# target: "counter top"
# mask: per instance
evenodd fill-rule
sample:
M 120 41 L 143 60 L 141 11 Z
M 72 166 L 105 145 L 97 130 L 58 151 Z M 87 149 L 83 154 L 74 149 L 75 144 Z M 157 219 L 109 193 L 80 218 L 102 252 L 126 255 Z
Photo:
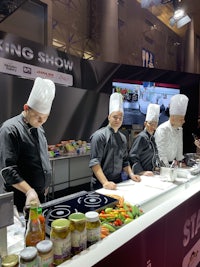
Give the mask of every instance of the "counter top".
M 125 200 L 133 204 L 139 204 L 145 213 L 134 221 L 124 226 L 89 248 L 78 255 L 60 265 L 62 267 L 66 266 L 75 267 L 80 265 L 84 267 L 94 266 L 98 262 L 119 248 L 152 224 L 157 221 L 179 205 L 198 192 L 200 187 L 200 176 L 191 176 L 186 179 L 173 183 L 162 181 L 161 177 L 157 176 L 153 177 L 148 177 L 142 176 L 142 182 L 137 183 L 130 181 L 118 184 L 118 188 L 114 191 L 102 189 L 97 190 L 97 192 L 107 194 L 117 194 L 121 196 L 124 196 Z
M 174 183 L 166 181 L 163 177 L 156 175 L 152 177 L 141 176 L 142 180 L 138 183 L 131 180 L 123 181 L 125 182 L 117 184 L 117 190 L 112 190 L 100 189 L 96 192 L 103 194 L 115 194 L 124 197 L 125 201 L 138 205 L 144 210 L 144 214 L 132 222 L 124 226 L 97 243 L 60 265 L 61 266 L 67 266 L 76 267 L 80 265 L 84 267 L 89 267 L 101 260 L 127 242 L 155 222 L 172 210 L 198 192 L 200 187 L 200 175 L 196 176 L 187 176 L 187 178 L 179 178 Z

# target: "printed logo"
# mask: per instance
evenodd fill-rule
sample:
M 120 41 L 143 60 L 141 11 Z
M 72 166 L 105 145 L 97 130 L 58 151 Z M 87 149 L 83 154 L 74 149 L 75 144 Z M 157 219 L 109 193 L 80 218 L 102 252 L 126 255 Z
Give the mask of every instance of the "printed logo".
M 23 67 L 23 73 L 30 74 L 32 73 L 32 71 L 30 67 L 24 66 Z
M 16 72 L 17 72 L 17 67 L 11 64 L 4 63 L 4 66 L 7 71 Z
M 46 78 L 54 78 L 54 74 L 52 72 L 48 72 L 43 70 L 39 70 L 38 69 L 37 74 Z

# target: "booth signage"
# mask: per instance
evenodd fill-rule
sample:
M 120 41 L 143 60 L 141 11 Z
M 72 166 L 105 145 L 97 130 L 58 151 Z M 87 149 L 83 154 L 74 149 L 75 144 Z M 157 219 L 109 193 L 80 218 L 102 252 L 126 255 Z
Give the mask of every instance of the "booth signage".
M 56 83 L 61 84 L 67 86 L 73 86 L 73 78 L 72 74 L 73 66 L 73 61 L 68 59 L 68 57 L 64 52 L 58 51 L 52 47 L 45 47 L 37 43 L 26 40 L 4 32 L 0 32 L 0 72 L 14 75 L 30 79 L 34 79 L 38 76 L 43 78 L 47 78 L 52 80 Z

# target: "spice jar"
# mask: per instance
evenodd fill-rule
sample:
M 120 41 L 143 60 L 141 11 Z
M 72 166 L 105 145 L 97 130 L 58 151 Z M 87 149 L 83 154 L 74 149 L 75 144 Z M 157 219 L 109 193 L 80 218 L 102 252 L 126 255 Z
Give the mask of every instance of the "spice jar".
M 39 267 L 52 267 L 53 265 L 53 244 L 51 240 L 44 240 L 37 243 L 36 247 L 38 251 L 38 261 Z
M 27 247 L 20 252 L 20 267 L 34 267 L 38 266 L 37 250 L 36 247 L 30 246 L 28 247 Z
M 71 241 L 72 247 L 71 249 L 72 255 L 78 254 L 80 252 L 86 249 L 87 247 L 87 240 L 86 223 L 86 219 L 84 214 L 79 212 L 75 213 L 73 213 L 67 218 L 70 220 L 71 234 Z
M 93 211 L 88 211 L 90 212 L 85 213 L 86 220 L 87 238 L 87 245 L 88 247 L 93 244 L 100 240 L 101 239 L 100 232 L 101 232 L 100 225 L 99 214 L 97 212 Z
M 0 266 L 5 267 L 15 267 L 19 266 L 19 259 L 18 255 L 14 254 L 9 254 L 11 255 L 7 255 L 2 258 L 2 265 Z
M 71 256 L 71 238 L 70 225 L 70 221 L 67 219 L 61 218 L 53 221 L 51 225 L 50 238 L 53 243 L 54 257 L 54 264 L 57 265 L 58 265 L 69 259 Z

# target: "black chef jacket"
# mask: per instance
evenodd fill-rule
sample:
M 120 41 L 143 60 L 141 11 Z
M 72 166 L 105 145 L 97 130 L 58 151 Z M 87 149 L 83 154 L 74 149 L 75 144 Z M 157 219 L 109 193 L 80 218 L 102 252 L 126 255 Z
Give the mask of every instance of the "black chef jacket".
M 16 205 L 20 202 L 24 201 L 21 205 L 25 204 L 25 195 L 21 192 L 13 188 L 12 185 L 20 182 L 24 180 L 33 188 L 35 189 L 39 196 L 44 196 L 45 187 L 46 188 L 50 185 L 51 177 L 51 167 L 48 154 L 48 148 L 46 139 L 43 128 L 41 127 L 37 129 L 32 127 L 24 121 L 23 115 L 21 114 L 17 116 L 10 119 L 3 123 L 0 129 L 0 168 L 1 174 L 5 181 L 5 185 L 6 191 L 14 191 L 14 201 Z
M 125 135 L 120 132 L 119 131 L 115 133 L 113 129 L 109 126 L 102 128 L 98 130 L 92 135 L 90 139 L 91 143 L 91 156 L 89 164 L 89 168 L 98 164 L 100 165 L 105 175 L 109 181 L 119 182 L 122 181 L 121 177 L 121 173 L 123 168 L 130 165 L 128 159 L 127 145 L 127 141 Z M 96 180 L 96 187 L 94 184 L 94 189 L 100 188 L 102 186 L 96 178 L 94 174 L 93 176 Z
M 149 134 L 146 130 L 145 128 L 143 131 L 139 133 L 133 142 L 133 143 L 129 152 L 129 158 L 131 165 L 133 168 L 135 174 L 139 174 L 140 172 L 147 171 L 154 171 L 155 167 L 159 167 L 159 162 L 157 146 L 156 145 L 154 136 Z

